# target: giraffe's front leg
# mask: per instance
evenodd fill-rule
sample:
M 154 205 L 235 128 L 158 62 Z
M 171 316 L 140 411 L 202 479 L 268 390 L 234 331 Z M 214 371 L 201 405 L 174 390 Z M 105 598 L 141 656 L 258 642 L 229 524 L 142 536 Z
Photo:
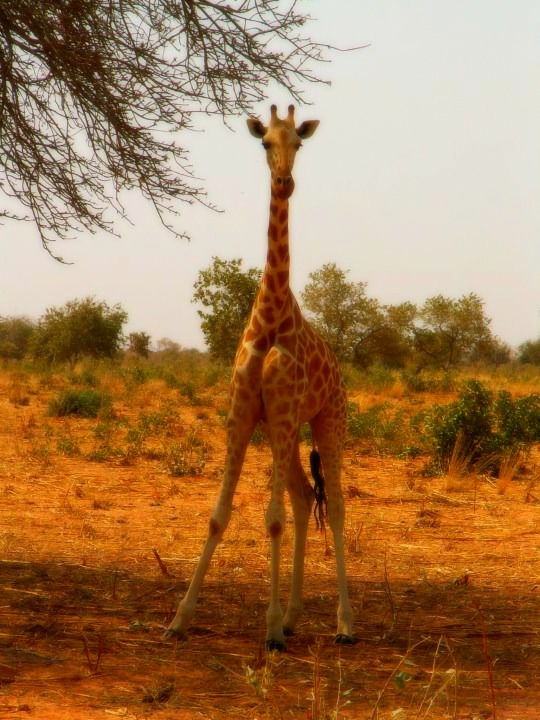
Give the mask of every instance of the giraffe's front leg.
M 215 550 L 229 523 L 232 509 L 232 501 L 237 481 L 229 477 L 228 481 L 224 480 L 220 494 L 209 523 L 208 535 L 189 587 L 184 597 L 180 602 L 175 616 L 164 634 L 164 639 L 176 638 L 181 640 L 186 639 L 188 627 L 195 612 L 198 595 Z
M 292 423 L 281 424 L 276 420 L 272 426 L 272 420 L 269 416 L 268 422 L 273 458 L 273 470 L 271 492 L 271 498 L 266 511 L 266 526 L 271 545 L 270 601 L 267 616 L 266 649 L 271 650 L 284 650 L 286 646 L 283 624 L 283 614 L 280 603 L 280 560 L 281 542 L 286 520 L 284 501 L 284 493 L 293 454 L 297 430 Z
M 164 634 L 164 639 L 176 638 L 185 639 L 187 635 L 187 629 L 195 612 L 198 595 L 212 558 L 213 554 L 229 523 L 231 515 L 233 498 L 243 463 L 247 447 L 255 422 L 254 417 L 244 416 L 242 422 L 238 422 L 233 414 L 229 416 L 227 431 L 227 452 L 224 475 L 219 496 L 210 519 L 207 538 L 187 592 L 179 605 L 175 616 Z

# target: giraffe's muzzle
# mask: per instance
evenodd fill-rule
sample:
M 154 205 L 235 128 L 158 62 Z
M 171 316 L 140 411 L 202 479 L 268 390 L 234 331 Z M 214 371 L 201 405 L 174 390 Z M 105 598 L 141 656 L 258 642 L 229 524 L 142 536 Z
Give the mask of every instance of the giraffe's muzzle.
M 291 197 L 294 190 L 295 185 L 293 177 L 290 175 L 278 175 L 274 176 L 272 184 L 272 191 L 278 198 L 285 199 Z

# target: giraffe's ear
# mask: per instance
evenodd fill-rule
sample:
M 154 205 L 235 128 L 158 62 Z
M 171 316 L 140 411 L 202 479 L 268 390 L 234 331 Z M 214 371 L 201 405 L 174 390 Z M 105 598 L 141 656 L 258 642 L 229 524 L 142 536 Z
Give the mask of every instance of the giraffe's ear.
M 247 119 L 247 124 L 250 134 L 257 138 L 262 138 L 267 133 L 267 129 L 259 119 L 251 118 Z
M 312 136 L 315 132 L 319 124 L 319 120 L 311 120 L 305 121 L 296 129 L 298 136 L 302 139 L 306 139 Z

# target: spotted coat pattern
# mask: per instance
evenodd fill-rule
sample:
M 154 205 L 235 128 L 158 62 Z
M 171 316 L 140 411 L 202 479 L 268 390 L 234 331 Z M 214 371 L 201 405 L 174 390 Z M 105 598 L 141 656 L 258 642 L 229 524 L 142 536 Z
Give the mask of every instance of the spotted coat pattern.
M 302 592 L 307 531 L 315 494 L 300 463 L 298 434 L 301 423 L 309 422 L 322 461 L 328 499 L 328 521 L 334 536 L 339 596 L 337 642 L 352 642 L 352 612 L 348 598 L 343 541 L 344 505 L 340 481 L 346 418 L 346 394 L 338 362 L 329 347 L 304 318 L 289 285 L 290 254 L 289 243 L 289 199 L 294 189 L 292 169 L 301 140 L 311 136 L 319 123 L 310 120 L 295 129 L 292 105 L 285 121 L 278 118 L 276 109 L 273 105 L 269 127 L 256 120 L 247 121 L 252 135 L 262 138 L 271 172 L 271 196 L 268 231 L 268 253 L 262 281 L 236 355 L 231 384 L 230 408 L 227 421 L 227 449 L 222 487 L 210 521 L 208 536 L 191 584 L 166 634 L 183 637 L 195 610 L 197 596 L 214 550 L 229 522 L 234 494 L 250 437 L 258 422 L 263 425 L 272 449 L 273 470 L 265 521 L 271 544 L 271 585 L 267 622 L 266 644 L 268 649 L 284 649 L 286 634 L 292 633 L 303 609 Z M 281 537 L 285 526 L 284 490 L 289 492 L 294 517 L 295 533 L 291 592 L 285 617 L 281 610 L 279 593 Z

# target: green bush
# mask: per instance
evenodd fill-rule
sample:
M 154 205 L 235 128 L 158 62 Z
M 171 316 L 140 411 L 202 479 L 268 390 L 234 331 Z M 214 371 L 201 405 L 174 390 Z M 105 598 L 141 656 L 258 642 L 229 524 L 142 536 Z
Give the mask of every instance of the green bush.
M 523 445 L 529 445 L 540 441 L 540 395 L 532 394 L 513 401 L 509 393 L 501 390 L 495 402 L 495 411 L 497 430 L 497 435 L 502 445 L 507 446 L 517 443 Z
M 528 450 L 533 443 L 540 441 L 540 395 L 534 394 L 514 400 L 508 392 L 502 390 L 496 395 L 478 381 L 471 380 L 465 383 L 457 400 L 447 405 L 437 405 L 424 415 L 424 437 L 435 467 L 443 471 L 447 470 L 455 447 L 458 442 L 461 455 L 468 460 L 469 467 L 480 463 L 497 468 L 500 456 L 506 451 Z
M 93 390 L 79 390 L 69 389 L 63 391 L 58 395 L 50 400 L 48 407 L 48 416 L 61 417 L 71 415 L 75 415 L 86 418 L 94 418 L 101 414 L 111 411 L 111 399 L 109 394 Z
M 375 405 L 362 412 L 355 403 L 349 403 L 347 415 L 347 435 L 349 440 L 364 446 L 365 453 L 373 451 L 383 455 L 389 454 L 399 456 L 411 456 L 419 453 L 411 442 L 411 435 L 410 428 L 401 411 L 394 412 L 391 406 L 385 403 Z

